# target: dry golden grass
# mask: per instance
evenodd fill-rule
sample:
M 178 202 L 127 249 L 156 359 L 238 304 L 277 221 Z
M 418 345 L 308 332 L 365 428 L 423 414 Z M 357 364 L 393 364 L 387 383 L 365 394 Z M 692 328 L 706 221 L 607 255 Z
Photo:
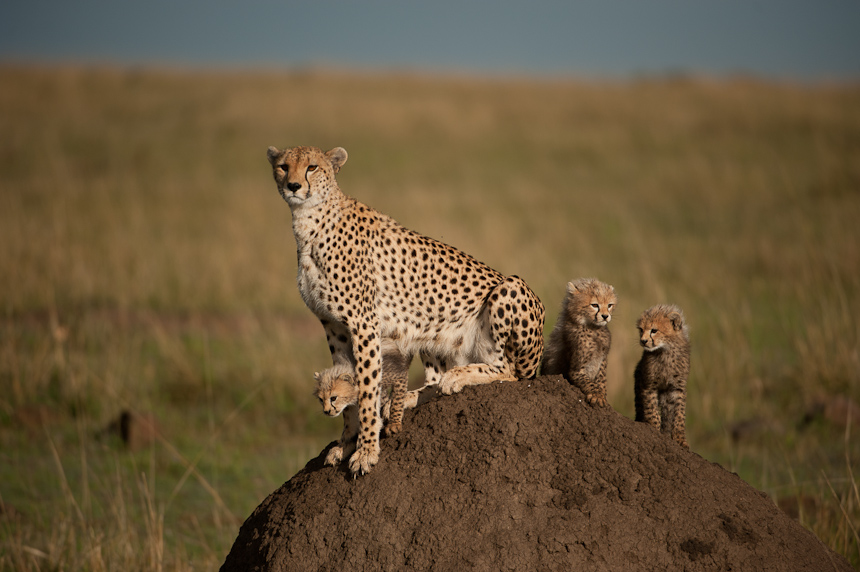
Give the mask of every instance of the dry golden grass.
M 477 79 L 313 72 L 231 73 L 5 66 L 0 69 L 0 332 L 0 569 L 176 569 L 216 566 L 224 557 L 243 517 L 338 433 L 337 422 L 322 418 L 310 394 L 311 373 L 329 360 L 321 330 L 297 294 L 289 210 L 276 193 L 264 155 L 267 145 L 345 146 L 351 159 L 338 178 L 343 189 L 410 227 L 457 246 L 501 271 L 523 277 L 545 302 L 551 329 L 567 280 L 592 275 L 614 285 L 621 300 L 611 327 L 610 402 L 623 414 L 632 416 L 632 370 L 639 355 L 633 323 L 641 310 L 660 301 L 680 304 L 691 322 L 693 345 L 687 432 L 693 450 L 729 468 L 785 504 L 797 500 L 801 522 L 860 566 L 857 423 L 814 414 L 811 404 L 840 397 L 860 402 L 860 89 L 856 86 L 793 86 L 748 80 L 663 79 L 612 83 Z M 127 452 L 117 439 L 92 437 L 123 409 L 149 411 L 163 430 L 153 446 Z

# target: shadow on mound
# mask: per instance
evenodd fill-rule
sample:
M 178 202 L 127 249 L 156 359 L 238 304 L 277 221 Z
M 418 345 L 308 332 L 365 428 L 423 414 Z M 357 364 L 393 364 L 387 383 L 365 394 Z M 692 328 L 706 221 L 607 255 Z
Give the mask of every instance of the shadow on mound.
M 379 464 L 371 473 L 354 481 L 345 468 L 323 467 L 326 450 L 269 497 L 247 518 L 221 570 L 225 572 L 256 570 L 488 570 L 775 570 L 852 570 L 845 559 L 828 549 L 811 533 L 780 511 L 764 493 L 757 491 L 736 476 L 682 448 L 644 424 L 637 424 L 609 409 L 594 409 L 585 404 L 581 392 L 555 375 L 534 380 L 469 387 L 454 396 L 438 398 L 406 414 L 403 433 L 383 440 Z

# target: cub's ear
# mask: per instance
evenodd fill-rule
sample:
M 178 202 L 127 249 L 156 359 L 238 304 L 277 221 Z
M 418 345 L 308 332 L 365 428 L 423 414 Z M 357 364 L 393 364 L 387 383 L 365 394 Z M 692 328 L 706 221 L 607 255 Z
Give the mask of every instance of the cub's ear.
M 678 331 L 683 328 L 683 319 L 681 315 L 677 312 L 673 312 L 668 316 L 675 330 Z
M 321 381 L 321 376 L 320 372 L 314 372 L 313 376 L 314 378 L 317 382 Z
M 274 167 L 277 160 L 280 156 L 283 153 L 274 146 L 269 146 L 267 150 L 267 157 L 270 164 Z
M 332 149 L 325 154 L 332 166 L 334 173 L 338 173 L 340 169 L 346 162 L 348 158 L 347 151 L 341 147 L 337 147 Z
M 349 373 L 345 373 L 341 375 L 341 379 L 351 385 L 356 385 L 355 379 L 353 375 Z
M 584 292 L 588 285 L 588 280 L 580 278 L 576 280 L 569 282 L 567 286 L 568 292 L 572 294 L 579 292 Z

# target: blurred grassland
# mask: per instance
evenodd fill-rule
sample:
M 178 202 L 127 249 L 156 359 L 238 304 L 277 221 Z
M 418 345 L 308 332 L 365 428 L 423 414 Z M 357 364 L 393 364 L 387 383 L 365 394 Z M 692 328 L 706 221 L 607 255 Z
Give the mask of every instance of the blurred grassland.
M 528 80 L 319 72 L 220 72 L 5 65 L 0 77 L 0 569 L 211 569 L 223 561 L 241 522 L 259 502 L 339 434 L 340 420 L 324 419 L 311 395 L 311 373 L 330 363 L 321 327 L 298 296 L 289 208 L 278 196 L 264 155 L 267 145 L 344 146 L 351 156 L 338 178 L 344 192 L 531 285 L 547 307 L 547 332 L 553 327 L 567 280 L 592 275 L 614 285 L 621 299 L 611 326 L 610 402 L 622 415 L 633 416 L 632 371 L 639 356 L 634 323 L 642 309 L 659 302 L 678 303 L 689 317 L 694 345 L 687 414 L 690 448 L 800 511 L 801 522 L 860 567 L 860 442 L 856 418 L 846 424 L 814 404 L 860 399 L 860 93 L 858 85 L 784 85 L 743 78 L 713 80 L 682 77 L 621 82 Z M 128 452 L 117 438 L 92 437 L 124 409 L 153 413 L 163 436 L 152 445 Z

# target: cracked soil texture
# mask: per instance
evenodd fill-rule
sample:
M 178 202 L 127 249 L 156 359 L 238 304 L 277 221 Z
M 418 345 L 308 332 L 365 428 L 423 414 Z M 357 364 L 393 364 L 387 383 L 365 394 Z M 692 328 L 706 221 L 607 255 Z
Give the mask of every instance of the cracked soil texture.
M 469 387 L 456 395 L 438 397 L 405 414 L 403 432 L 382 440 L 379 462 L 370 474 L 354 479 L 345 468 L 322 465 L 328 448 L 264 501 L 245 522 L 221 570 L 225 572 L 256 571 L 409 570 L 420 571 L 556 571 L 663 570 L 850 571 L 848 562 L 775 506 L 771 499 L 733 474 L 678 445 L 645 424 L 633 422 L 609 408 L 597 409 L 585 404 L 582 393 L 558 376 Z

